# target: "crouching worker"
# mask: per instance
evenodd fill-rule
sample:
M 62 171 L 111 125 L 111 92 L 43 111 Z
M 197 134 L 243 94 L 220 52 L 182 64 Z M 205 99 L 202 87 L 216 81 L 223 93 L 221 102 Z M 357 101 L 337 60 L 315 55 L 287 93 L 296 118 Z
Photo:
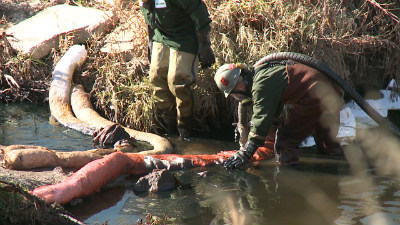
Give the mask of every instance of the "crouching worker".
M 194 83 L 198 70 L 199 61 L 202 68 L 206 68 L 211 66 L 216 61 L 212 50 L 209 35 L 211 20 L 206 6 L 202 0 L 140 0 L 141 10 L 144 16 L 145 21 L 148 26 L 149 40 L 150 69 L 149 74 L 150 81 L 154 88 L 155 105 L 157 109 L 156 113 L 158 122 L 167 133 L 171 133 L 178 129 L 180 137 L 184 139 L 190 137 L 193 126 L 192 108 L 193 104 L 193 97 L 190 85 Z
M 305 65 L 290 60 L 267 62 L 248 69 L 244 64 L 225 64 L 218 69 L 214 79 L 219 89 L 224 92 L 226 97 L 231 96 L 241 103 L 251 100 L 253 111 L 250 130 L 247 141 L 243 147 L 239 150 L 223 164 L 228 169 L 237 168 L 248 161 L 256 151 L 258 147 L 263 145 L 267 137 L 276 115 L 282 110 L 284 104 L 291 104 L 283 121 L 279 124 L 276 132 L 274 149 L 278 165 L 294 165 L 299 163 L 299 146 L 306 137 L 313 135 L 319 150 L 330 155 L 339 155 L 343 153 L 339 142 L 336 138 L 340 121 L 340 111 L 342 103 L 342 91 L 327 77 L 319 71 Z

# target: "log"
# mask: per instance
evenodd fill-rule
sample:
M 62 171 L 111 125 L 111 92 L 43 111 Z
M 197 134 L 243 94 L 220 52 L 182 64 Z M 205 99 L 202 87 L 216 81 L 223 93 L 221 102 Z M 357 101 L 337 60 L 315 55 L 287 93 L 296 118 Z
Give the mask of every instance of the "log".
M 67 212 L 61 208 L 47 203 L 31 194 L 23 188 L 11 182 L 0 180 L 0 197 L 3 203 L 12 201 L 12 204 L 6 205 L 8 204 L 2 205 L 2 210 L 0 214 L 2 216 L 1 221 L 8 223 L 8 222 L 12 222 L 12 224 L 27 224 L 36 223 L 44 225 L 51 225 L 55 224 L 62 225 L 85 225 L 83 223 L 73 217 Z M 15 211 L 20 210 L 19 213 Z M 13 213 L 6 213 L 11 212 Z

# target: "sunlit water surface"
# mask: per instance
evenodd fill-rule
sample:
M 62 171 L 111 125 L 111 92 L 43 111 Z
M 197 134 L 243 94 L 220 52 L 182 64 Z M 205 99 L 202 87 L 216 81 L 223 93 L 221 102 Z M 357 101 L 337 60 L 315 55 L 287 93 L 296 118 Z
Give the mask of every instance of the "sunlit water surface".
M 144 219 L 147 213 L 160 217 L 167 215 L 174 224 L 233 224 L 269 224 L 282 225 L 371 224 L 375 225 L 400 224 L 400 203 L 399 180 L 388 176 L 378 176 L 373 168 L 363 172 L 368 176 L 354 176 L 349 165 L 345 159 L 329 158 L 316 154 L 313 149 L 303 149 L 300 167 L 296 168 L 276 168 L 272 160 L 260 162 L 246 169 L 229 171 L 220 166 L 205 168 L 198 168 L 173 172 L 182 184 L 175 190 L 158 193 L 134 193 L 131 188 L 137 177 L 123 176 L 94 195 L 78 200 L 64 206 L 79 219 L 89 224 L 136 224 L 137 220 Z M 63 127 L 49 124 L 49 111 L 47 106 L 36 106 L 25 104 L 0 104 L 0 145 L 20 144 L 45 146 L 52 149 L 67 151 L 85 150 L 93 148 L 91 137 Z M 189 143 L 172 140 L 176 149 L 187 154 L 214 153 L 223 150 L 233 149 L 237 146 L 229 142 L 201 139 L 194 139 Z

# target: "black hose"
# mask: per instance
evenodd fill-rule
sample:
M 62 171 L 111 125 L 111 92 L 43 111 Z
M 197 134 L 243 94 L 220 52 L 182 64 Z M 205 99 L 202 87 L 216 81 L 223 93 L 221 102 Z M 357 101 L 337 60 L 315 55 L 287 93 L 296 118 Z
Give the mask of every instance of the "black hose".
M 322 62 L 312 57 L 303 54 L 292 52 L 278 52 L 266 56 L 261 59 L 254 64 L 254 68 L 260 65 L 271 61 L 288 60 L 292 60 L 303 64 L 311 67 L 321 72 L 336 83 L 340 87 L 359 105 L 361 109 L 365 111 L 370 117 L 380 125 L 388 127 L 398 136 L 400 136 L 400 129 L 388 120 L 380 115 L 371 105 L 367 103 L 363 97 L 357 92 L 340 76 L 328 66 Z

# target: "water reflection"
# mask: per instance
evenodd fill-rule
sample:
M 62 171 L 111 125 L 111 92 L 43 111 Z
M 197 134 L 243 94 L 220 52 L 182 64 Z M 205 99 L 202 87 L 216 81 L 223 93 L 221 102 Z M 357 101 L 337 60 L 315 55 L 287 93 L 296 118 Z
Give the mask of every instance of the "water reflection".
M 374 185 L 365 184 L 365 180 L 350 176 L 341 178 L 340 187 L 341 192 L 340 199 L 340 203 L 339 207 L 342 211 L 341 216 L 336 220 L 337 224 L 354 224 L 354 221 L 358 221 L 362 224 L 378 224 L 383 225 L 400 224 L 400 207 L 399 184 L 398 179 L 387 177 L 372 176 L 371 179 L 373 179 Z
M 117 218 L 131 218 L 131 224 L 138 218 L 144 218 L 147 213 L 160 217 L 166 214 L 173 219 L 174 224 L 230 224 L 235 221 L 239 224 L 376 224 L 399 224 L 400 207 L 398 181 L 387 177 L 381 177 L 371 173 L 371 178 L 375 182 L 374 190 L 370 191 L 361 188 L 362 182 L 352 175 L 346 162 L 342 160 L 306 159 L 299 168 L 281 168 L 278 173 L 272 162 L 264 162 L 244 170 L 227 171 L 219 166 L 179 171 L 174 172 L 182 184 L 177 190 L 159 193 L 133 193 L 128 186 L 125 190 L 124 195 L 114 195 L 114 203 L 118 205 L 105 210 L 100 210 L 90 218 L 86 216 L 88 222 L 98 221 L 103 222 L 108 220 L 110 224 L 130 224 L 112 219 L 117 217 L 113 213 L 119 212 Z M 90 200 L 94 206 L 108 199 L 91 196 Z M 369 205 L 377 210 L 365 212 L 365 204 L 371 204 L 375 201 L 376 205 Z M 88 211 L 78 206 L 74 210 L 83 211 Z M 365 198 L 371 198 L 375 200 L 365 203 Z M 88 203 L 85 199 L 86 208 Z
M 51 149 L 58 150 L 68 151 L 85 150 L 93 148 L 91 137 L 88 136 L 62 126 L 52 125 L 49 122 L 50 113 L 47 105 L 38 106 L 25 103 L 13 103 L 11 104 L 0 104 L 0 145 L 24 144 L 25 145 L 37 145 L 47 147 Z
M 277 173 L 277 169 L 268 165 L 259 165 L 255 168 L 251 168 L 244 171 L 224 171 L 224 169 L 219 169 L 217 175 L 210 176 L 202 181 L 197 190 L 204 195 L 210 196 L 211 206 L 217 214 L 218 220 L 212 221 L 216 224 L 228 224 L 233 219 L 232 216 L 236 213 L 240 215 L 239 218 L 243 220 L 241 224 L 266 224 L 266 221 L 271 224 L 332 224 L 333 219 L 338 217 L 340 211 L 336 208 L 335 199 L 338 195 L 337 176 L 328 174 L 319 173 L 311 173 L 288 168 L 282 169 Z
M 139 218 L 144 218 L 148 212 L 155 216 L 162 217 L 166 214 L 172 219 L 174 224 L 284 224 L 308 225 L 319 224 L 368 224 L 375 225 L 400 224 L 400 198 L 399 179 L 381 172 L 370 164 L 363 153 L 350 148 L 355 155 L 346 156 L 352 164 L 343 158 L 322 157 L 312 149 L 303 149 L 300 165 L 296 168 L 276 168 L 273 160 L 259 162 L 246 169 L 227 171 L 221 166 L 177 171 L 173 172 L 182 184 L 178 189 L 160 193 L 134 193 L 131 188 L 137 177 L 126 176 L 102 189 L 98 193 L 65 206 L 78 218 L 90 224 L 101 224 L 107 221 L 109 225 L 120 224 L 135 224 Z M 40 145 L 55 149 L 81 150 L 92 148 L 91 138 L 60 126 L 53 126 L 48 123 L 49 113 L 47 107 L 35 107 L 25 104 L 0 105 L 0 144 L 6 145 L 15 144 L 27 144 Z M 192 143 L 174 141 L 174 145 L 180 152 L 185 154 L 214 153 L 218 151 L 235 148 L 231 142 L 226 142 L 202 139 L 195 139 Z

